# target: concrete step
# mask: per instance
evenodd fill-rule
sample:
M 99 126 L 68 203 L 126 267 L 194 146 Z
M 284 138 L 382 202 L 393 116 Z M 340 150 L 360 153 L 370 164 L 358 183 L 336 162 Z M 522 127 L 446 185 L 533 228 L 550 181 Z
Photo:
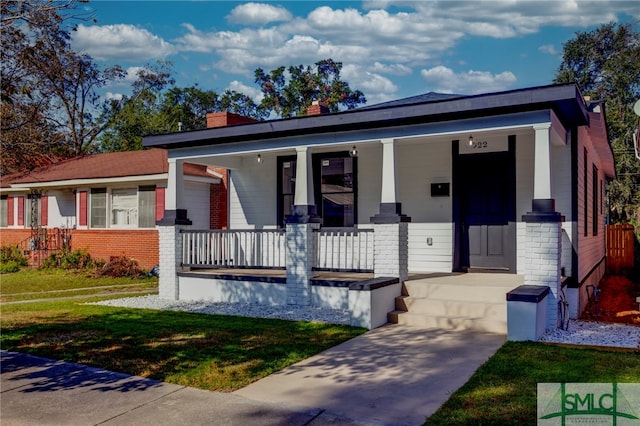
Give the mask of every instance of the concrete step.
M 507 306 L 505 301 L 492 303 L 491 302 L 462 301 L 406 296 L 402 296 L 395 299 L 395 307 L 397 311 L 406 311 L 417 314 L 422 314 L 436 316 L 445 316 L 460 317 L 481 318 L 502 320 L 506 321 L 507 311 Z
M 388 321 L 391 323 L 426 328 L 438 328 L 448 330 L 472 330 L 502 334 L 506 334 L 507 330 L 506 317 L 505 320 L 478 318 L 474 318 L 462 316 L 436 316 L 400 311 L 393 311 L 388 313 Z
M 426 281 L 406 281 L 403 286 L 403 295 L 421 298 L 433 298 L 445 300 L 470 301 L 496 303 L 502 302 L 506 300 L 506 293 L 518 286 L 517 285 L 477 284 L 470 285 L 458 284 L 454 282 L 438 283 L 436 282 L 430 283 Z

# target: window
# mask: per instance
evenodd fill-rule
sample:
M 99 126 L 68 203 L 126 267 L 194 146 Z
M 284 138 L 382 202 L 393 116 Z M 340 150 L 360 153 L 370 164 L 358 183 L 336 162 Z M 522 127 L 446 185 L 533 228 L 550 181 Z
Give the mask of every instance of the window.
M 587 151 L 585 148 L 583 155 L 583 204 L 584 226 L 584 236 L 588 236 L 588 163 L 588 158 Z
M 138 222 L 138 227 L 143 228 L 151 228 L 155 227 L 156 219 L 156 200 L 156 190 L 155 186 L 140 186 L 138 192 L 138 213 L 139 217 Z
M 107 211 L 107 192 L 106 188 L 92 188 L 90 198 L 90 227 L 95 228 L 106 228 L 107 220 L 106 221 Z
M 95 228 L 105 228 L 109 227 L 118 228 L 153 228 L 155 225 L 155 186 L 141 186 L 137 188 L 118 188 L 109 190 L 106 188 L 95 188 L 91 189 L 90 207 L 90 227 Z
M 318 215 L 322 217 L 322 224 L 326 227 L 353 227 L 356 221 L 357 213 L 356 179 L 357 173 L 356 165 L 357 161 L 346 152 L 330 153 L 314 154 L 312 160 L 314 175 L 314 197 Z M 294 203 L 296 172 L 296 156 L 278 157 L 278 219 L 280 226 L 284 226 L 284 219 L 291 214 L 291 209 Z
M 594 164 L 592 167 L 592 230 L 594 236 L 598 235 L 598 193 L 599 195 L 598 186 L 598 169 Z
M 321 154 L 314 158 L 314 181 L 316 185 L 316 202 L 318 213 L 322 218 L 323 227 L 353 227 L 355 223 L 355 189 L 354 180 L 355 158 L 351 157 L 346 152 L 336 154 Z
M 111 225 L 118 227 L 133 227 L 137 226 L 138 220 L 137 190 L 134 188 L 129 188 L 125 189 L 113 189 L 111 193 Z
M 4 196 L 0 196 L 0 227 L 7 227 L 8 225 L 8 196 L 6 195 L 2 195 Z
M 296 156 L 290 156 L 286 157 L 278 157 L 278 195 L 278 222 L 281 227 L 284 227 L 284 219 L 291 214 L 293 204 L 294 204 L 295 183 L 296 173 Z

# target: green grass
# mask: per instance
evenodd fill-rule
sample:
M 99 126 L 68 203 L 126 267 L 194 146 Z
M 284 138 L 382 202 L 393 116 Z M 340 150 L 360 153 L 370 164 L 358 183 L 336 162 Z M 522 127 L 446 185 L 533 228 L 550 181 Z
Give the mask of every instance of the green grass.
M 135 283 L 143 283 L 151 287 L 157 286 L 158 279 L 154 277 L 139 279 L 125 278 L 111 278 L 107 277 L 95 278 L 92 270 L 82 271 L 75 271 L 56 269 L 25 269 L 18 272 L 5 274 L 0 275 L 0 291 L 2 296 L 15 295 L 24 293 L 44 292 L 105 286 L 123 285 Z
M 35 355 L 91 365 L 107 369 L 178 384 L 212 390 L 231 391 L 362 333 L 363 329 L 335 325 L 163 311 L 129 309 L 80 304 L 76 301 L 56 301 L 5 306 L 2 310 L 2 332 L 0 342 L 3 349 L 28 353 Z
M 483 365 L 474 374 L 466 384 L 453 394 L 445 404 L 427 420 L 426 425 L 475 425 L 536 424 L 536 402 L 537 383 L 580 382 L 592 383 L 599 382 L 603 383 L 620 382 L 640 383 L 640 354 L 626 351 L 556 346 L 530 342 L 507 342 Z

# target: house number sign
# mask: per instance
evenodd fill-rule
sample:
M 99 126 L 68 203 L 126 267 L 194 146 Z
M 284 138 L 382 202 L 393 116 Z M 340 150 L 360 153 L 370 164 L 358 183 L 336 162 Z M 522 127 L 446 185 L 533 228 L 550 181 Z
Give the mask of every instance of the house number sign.
M 474 140 L 472 144 L 468 144 L 466 140 L 460 140 L 459 145 L 459 154 L 476 154 L 492 152 L 497 152 L 508 151 L 508 139 L 506 136 L 489 138 L 478 137 L 474 136 Z

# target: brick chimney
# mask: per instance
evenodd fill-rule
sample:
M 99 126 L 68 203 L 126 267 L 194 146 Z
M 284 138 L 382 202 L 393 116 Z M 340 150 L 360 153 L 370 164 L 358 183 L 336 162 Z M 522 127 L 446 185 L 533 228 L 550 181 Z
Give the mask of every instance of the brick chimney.
M 230 126 L 241 124 L 245 124 L 257 122 L 257 120 L 237 114 L 224 111 L 226 112 L 215 112 L 206 114 L 207 128 L 214 128 Z
M 318 115 L 327 114 L 330 112 L 329 108 L 327 104 L 319 101 L 318 100 L 314 100 L 307 110 L 307 116 Z

